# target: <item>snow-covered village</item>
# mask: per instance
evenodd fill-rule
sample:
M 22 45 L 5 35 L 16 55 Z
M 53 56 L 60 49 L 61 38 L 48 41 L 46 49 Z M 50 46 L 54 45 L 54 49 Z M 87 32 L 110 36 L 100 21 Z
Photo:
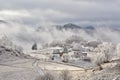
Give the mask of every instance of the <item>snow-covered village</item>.
M 0 80 L 120 80 L 120 15 L 119 17 L 120 11 L 120 0 L 0 0 Z

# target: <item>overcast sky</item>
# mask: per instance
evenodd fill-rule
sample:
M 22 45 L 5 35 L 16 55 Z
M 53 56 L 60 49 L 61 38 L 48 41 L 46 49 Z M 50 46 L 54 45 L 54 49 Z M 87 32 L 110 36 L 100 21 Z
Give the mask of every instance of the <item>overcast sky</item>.
M 22 45 L 27 44 L 28 44 L 29 48 L 33 42 L 36 41 L 42 44 L 47 43 L 56 39 L 60 40 L 62 38 L 64 39 L 72 35 L 74 35 L 74 33 L 70 31 L 66 31 L 62 32 L 57 30 L 52 27 L 46 25 L 53 24 L 59 24 L 72 23 L 76 23 L 80 25 L 92 25 L 96 24 L 102 26 L 100 25 L 106 26 L 103 24 L 107 24 L 107 26 L 115 25 L 113 26 L 114 28 L 116 24 L 117 28 L 120 24 L 120 0 L 0 0 L 0 22 L 1 24 L 1 19 L 2 20 L 12 23 L 10 24 L 12 25 L 0 24 L 0 34 L 4 34 L 11 38 L 16 44 L 19 44 L 24 47 L 27 47 Z M 97 36 L 93 37 L 89 36 L 85 33 L 80 31 L 78 35 L 78 32 L 77 31 L 77 35 L 83 36 L 88 39 L 99 39 L 99 36 L 107 34 L 106 35 L 111 38 L 109 39 L 114 42 L 120 42 L 119 35 L 119 33 L 118 32 L 114 32 L 108 29 L 104 29 L 97 31 L 103 34 L 94 34 Z M 44 25 L 45 31 L 39 32 L 41 33 L 37 32 L 36 31 L 37 28 L 35 26 L 39 27 L 40 25 Z M 11 22 L 13 22 L 14 20 L 14 23 Z
M 119 24 L 120 22 L 120 0 L 0 0 L 0 20 L 8 20 L 17 21 L 25 23 L 39 23 L 43 24 L 47 23 L 54 24 L 71 23 L 69 22 L 78 23 L 92 23 L 90 22 L 97 23 L 104 23 Z

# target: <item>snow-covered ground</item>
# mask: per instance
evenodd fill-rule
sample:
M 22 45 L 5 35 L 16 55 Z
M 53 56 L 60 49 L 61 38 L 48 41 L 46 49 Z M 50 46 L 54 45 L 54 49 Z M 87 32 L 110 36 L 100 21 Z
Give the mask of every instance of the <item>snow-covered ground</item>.
M 100 75 L 105 72 L 104 71 L 100 71 L 98 65 L 94 63 L 92 63 L 92 58 L 98 60 L 100 60 L 104 62 L 104 57 L 106 62 L 106 59 L 105 57 L 107 56 L 107 60 L 108 59 L 115 56 L 115 54 L 113 55 L 115 49 L 113 44 L 111 43 L 103 43 L 97 47 L 95 48 L 91 47 L 87 47 L 87 50 L 85 46 L 78 43 L 77 45 L 72 44 L 70 45 L 65 46 L 65 48 L 63 47 L 50 47 L 38 50 L 30 50 L 23 53 L 21 48 L 19 48 L 11 43 L 10 41 L 9 44 L 5 42 L 9 42 L 8 41 L 5 37 L 5 41 L 4 38 L 2 43 L 1 41 L 0 50 L 0 80 L 35 80 L 36 78 L 37 77 L 44 74 L 44 73 L 48 71 L 51 72 L 58 72 L 62 71 L 67 70 L 73 73 L 74 76 L 76 72 L 77 74 L 78 72 L 77 76 L 78 74 L 82 80 L 89 80 L 89 78 L 92 80 L 97 80 L 96 76 Z M 110 64 L 107 63 L 103 64 L 101 62 L 101 65 L 104 69 L 106 72 L 107 75 L 107 76 L 111 75 L 111 74 L 107 73 L 108 72 L 110 72 L 107 70 L 113 69 L 114 72 L 114 67 L 116 68 L 117 63 L 118 65 L 119 59 L 118 61 L 114 63 L 110 62 Z M 60 52 L 54 53 L 54 50 L 58 50 L 59 48 Z M 102 56 L 96 56 L 96 54 L 100 54 L 98 55 L 104 54 L 102 58 L 100 57 Z M 60 59 L 62 60 L 58 62 L 57 60 L 58 58 L 57 57 L 62 58 Z M 56 57 L 55 56 L 56 54 L 58 55 L 61 54 L 63 55 L 59 56 Z M 52 61 L 51 57 L 54 57 L 56 58 Z M 115 78 L 116 74 L 112 74 Z M 87 75 L 88 78 L 83 78 Z M 65 58 L 67 62 L 63 61 Z M 84 57 L 86 60 L 88 61 L 84 61 Z M 90 56 L 91 59 L 89 60 L 88 60 Z M 117 68 L 119 71 L 118 67 L 120 66 L 117 66 Z M 69 48 L 68 49 L 68 50 L 65 49 Z M 116 49 L 119 50 L 119 48 Z M 119 53 L 119 51 L 116 52 Z M 105 79 L 107 80 L 109 78 Z M 93 56 L 95 55 L 96 57 Z M 31 57 L 26 57 L 29 56 Z M 94 70 L 96 69 L 97 71 Z M 89 46 L 91 46 L 90 44 Z M 116 72 L 117 70 L 115 70 Z M 76 75 L 75 77 L 77 77 Z M 93 72 L 94 71 L 96 72 Z
M 75 71 L 79 71 L 83 72 L 85 70 L 82 68 L 80 68 L 72 66 L 61 64 L 49 62 L 40 61 L 32 59 L 23 59 L 19 60 L 16 60 L 11 62 L 11 60 L 9 63 L 9 61 L 3 64 L 0 64 L 0 79 L 3 80 L 33 80 L 38 76 L 43 73 L 41 72 L 43 71 L 57 71 L 66 70 Z

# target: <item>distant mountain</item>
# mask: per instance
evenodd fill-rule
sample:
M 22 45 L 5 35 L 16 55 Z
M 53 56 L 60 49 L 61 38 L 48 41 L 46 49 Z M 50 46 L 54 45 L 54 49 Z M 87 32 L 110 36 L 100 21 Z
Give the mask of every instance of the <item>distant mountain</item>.
M 88 26 L 83 28 L 85 32 L 89 34 L 91 36 L 93 36 L 96 30 L 96 28 L 92 26 Z
M 83 29 L 90 30 L 95 30 L 95 27 L 91 26 L 88 26 Z
M 67 24 L 66 24 L 61 28 L 68 29 L 81 29 L 83 28 L 75 24 L 69 23 Z
M 87 35 L 92 35 L 90 36 L 94 35 L 94 34 L 96 30 L 96 28 L 92 26 L 81 27 L 81 26 L 71 23 L 67 23 L 69 24 L 59 25 L 55 25 L 51 27 L 54 27 L 59 30 L 61 31 L 64 30 L 70 30 L 76 33 L 78 32 L 76 31 L 82 30 L 86 32 L 87 33 L 89 34 Z M 38 32 L 45 31 L 45 28 L 42 26 L 39 27 L 35 30 Z
M 57 25 L 56 28 L 60 30 L 64 30 L 62 29 L 69 30 L 81 30 L 90 31 L 95 30 L 95 27 L 92 26 L 82 27 L 78 25 L 71 23 L 67 23 L 69 24 L 66 24 L 62 26 Z

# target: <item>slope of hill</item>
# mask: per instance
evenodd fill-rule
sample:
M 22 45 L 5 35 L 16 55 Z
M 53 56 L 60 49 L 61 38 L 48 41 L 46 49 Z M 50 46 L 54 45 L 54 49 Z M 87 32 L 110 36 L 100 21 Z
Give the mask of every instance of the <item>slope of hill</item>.
M 5 36 L 1 38 L 0 41 L 0 63 L 5 63 L 3 62 L 14 60 L 19 58 L 23 58 L 24 56 L 24 52 L 23 54 L 22 48 L 15 45 Z

